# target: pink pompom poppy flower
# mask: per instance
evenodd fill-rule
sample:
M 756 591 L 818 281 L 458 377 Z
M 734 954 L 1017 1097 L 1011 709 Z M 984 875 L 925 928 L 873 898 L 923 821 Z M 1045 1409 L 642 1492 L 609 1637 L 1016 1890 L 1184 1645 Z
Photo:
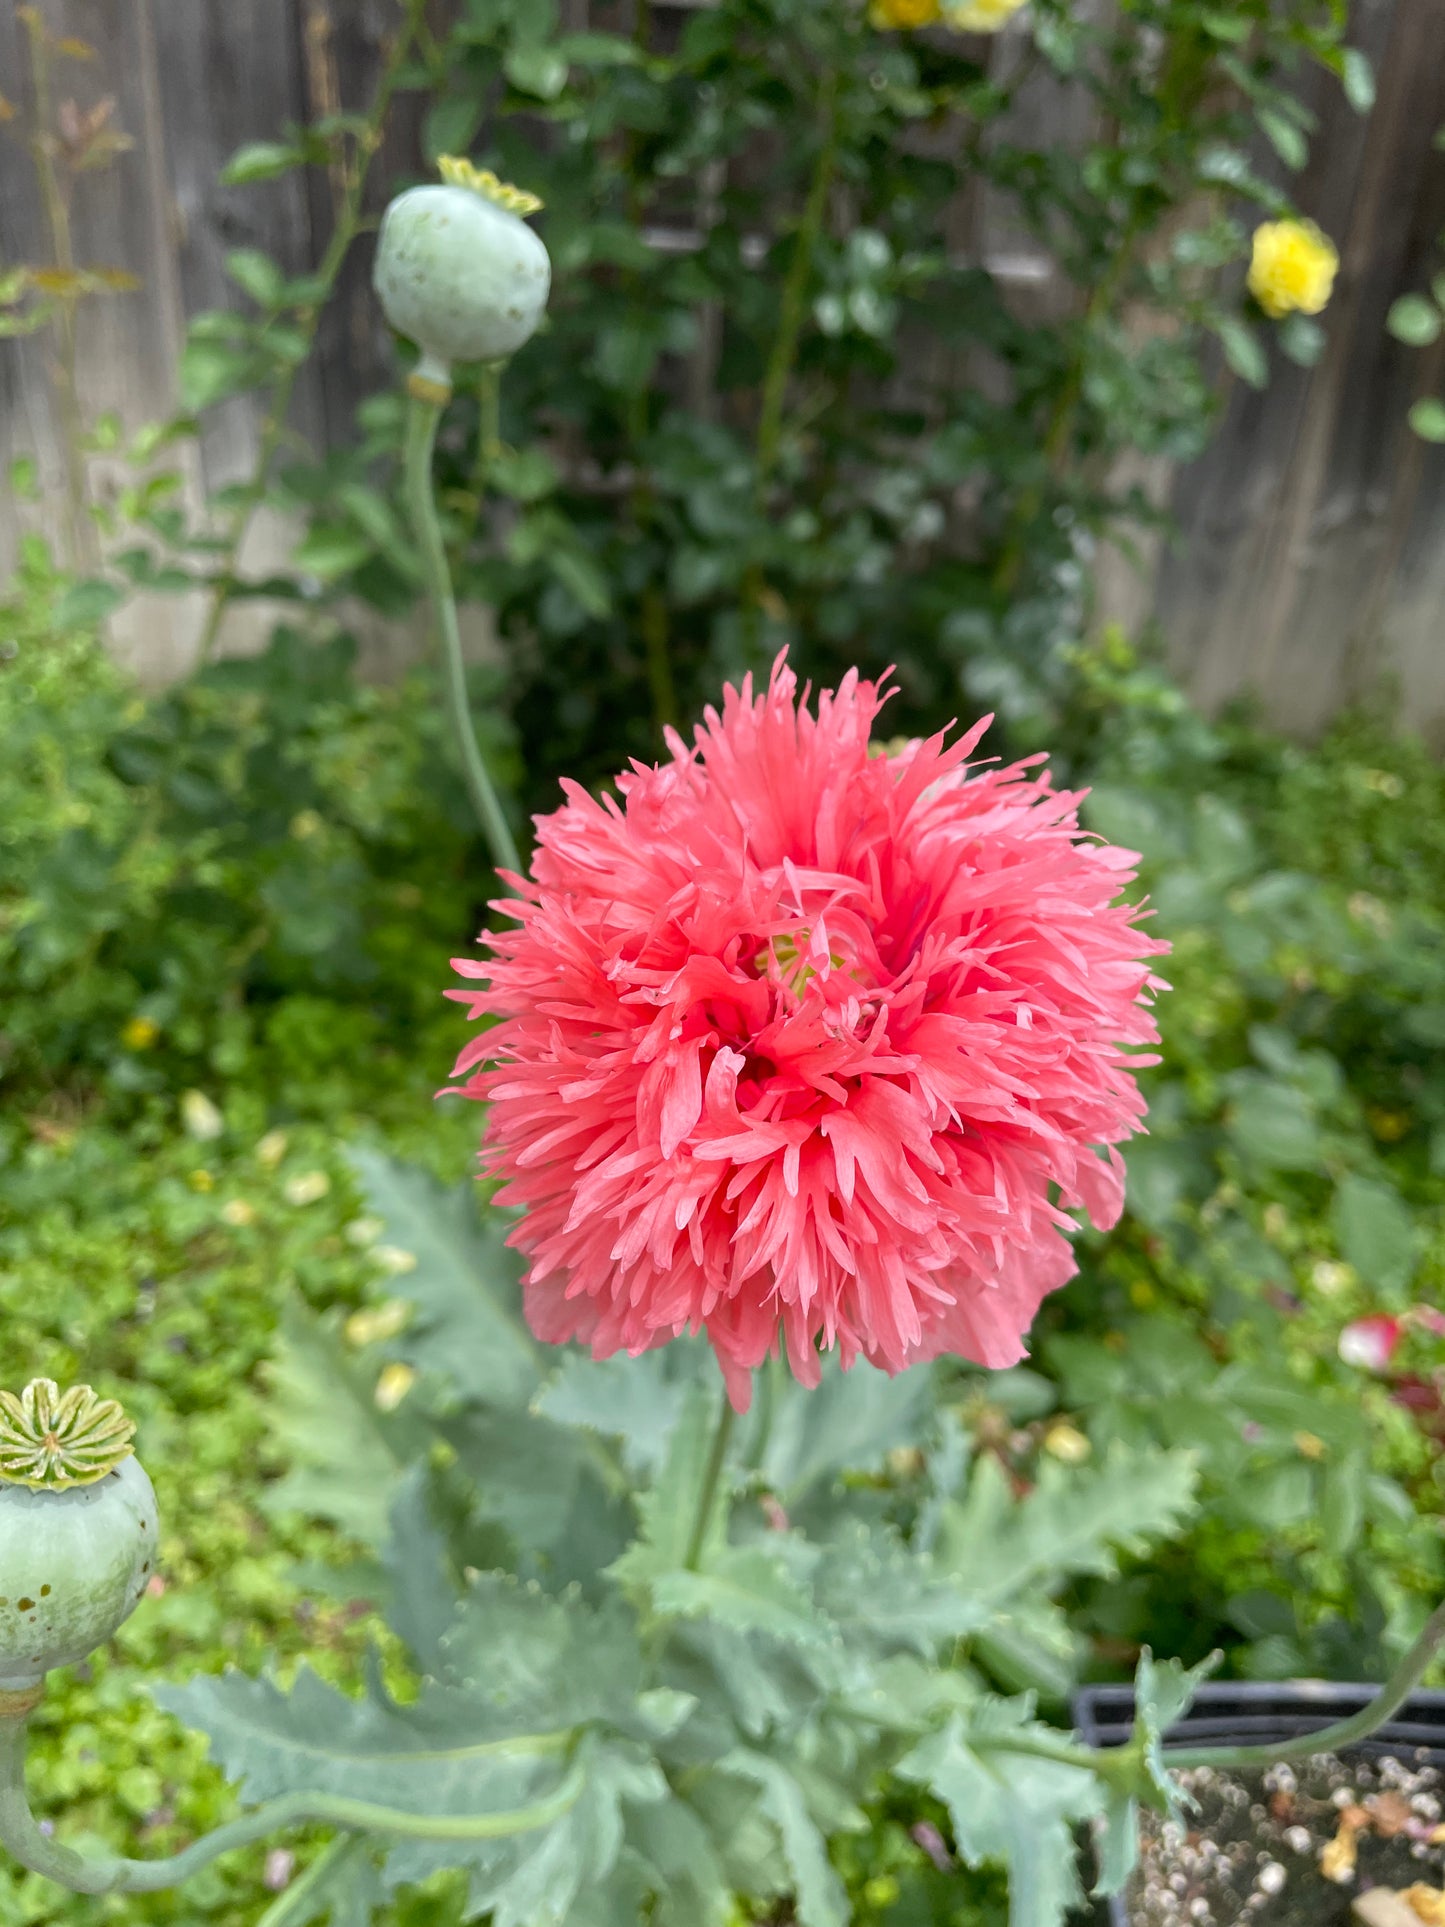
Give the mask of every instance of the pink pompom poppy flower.
M 823 1348 L 894 1371 L 947 1352 L 997 1368 L 1017 1361 L 1040 1300 L 1073 1275 L 1072 1210 L 1108 1228 L 1123 1208 L 1121 1143 L 1142 1127 L 1135 1047 L 1154 1044 L 1152 959 L 1166 947 L 1140 931 L 1140 910 L 1120 900 L 1137 858 L 1080 830 L 1077 794 L 1054 790 L 1038 756 L 1004 769 L 967 763 L 987 725 L 879 749 L 869 737 L 888 690 L 850 673 L 811 710 L 781 657 L 764 692 L 727 687 L 721 715 L 709 708 L 691 749 L 669 732 L 670 761 L 618 776 L 618 800 L 565 783 L 562 807 L 540 818 L 531 878 L 499 905 L 517 926 L 485 937 L 491 956 L 455 965 L 476 987 L 449 993 L 491 1024 L 460 1053 L 453 1088 L 488 1103 L 483 1169 L 504 1180 L 498 1202 L 523 1209 L 510 1239 L 527 1256 L 526 1313 L 539 1338 L 637 1354 L 692 1329 L 707 1332 L 739 1408 L 748 1402 L 751 1371 L 782 1342 L 796 1377 L 815 1384 Z

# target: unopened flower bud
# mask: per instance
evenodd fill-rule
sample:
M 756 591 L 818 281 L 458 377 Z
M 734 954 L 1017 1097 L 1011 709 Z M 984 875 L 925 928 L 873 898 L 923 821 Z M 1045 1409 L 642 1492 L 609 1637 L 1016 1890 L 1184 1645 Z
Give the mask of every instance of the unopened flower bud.
M 409 189 L 390 203 L 383 219 L 376 252 L 373 284 L 390 325 L 416 343 L 423 357 L 417 374 L 446 388 L 452 362 L 505 360 L 536 332 L 550 291 L 550 262 L 545 246 L 522 218 L 542 205 L 535 197 L 508 186 L 464 160 L 441 160 L 442 183 Z
M 110 1638 L 136 1607 L 155 1563 L 158 1527 L 155 1493 L 131 1446 L 133 1427 L 118 1404 L 101 1399 L 86 1385 L 61 1394 L 54 1382 L 39 1378 L 18 1395 L 0 1392 L 0 1695 L 27 1695 L 52 1668 L 77 1663 Z

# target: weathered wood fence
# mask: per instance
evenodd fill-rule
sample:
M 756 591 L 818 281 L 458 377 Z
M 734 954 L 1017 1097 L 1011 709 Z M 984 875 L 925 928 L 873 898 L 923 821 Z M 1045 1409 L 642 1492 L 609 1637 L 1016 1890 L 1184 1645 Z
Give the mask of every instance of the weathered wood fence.
M 1149 550 L 1144 568 L 1100 557 L 1101 605 L 1133 625 L 1157 617 L 1179 673 L 1208 704 L 1252 687 L 1283 726 L 1308 732 L 1385 676 L 1396 683 L 1410 724 L 1445 732 L 1445 450 L 1420 443 L 1405 422 L 1413 398 L 1445 389 L 1445 342 L 1425 354 L 1394 343 L 1383 326 L 1392 301 L 1439 271 L 1438 237 L 1445 224 L 1445 154 L 1433 142 L 1445 119 L 1445 0 L 1353 0 L 1351 37 L 1375 62 L 1380 95 L 1368 120 L 1356 116 L 1324 74 L 1308 82 L 1320 128 L 1298 198 L 1339 242 L 1344 259 L 1321 363 L 1309 372 L 1282 362 L 1264 393 L 1237 386 L 1208 455 L 1179 474 L 1146 464 L 1138 479 L 1173 508 L 1180 535 Z M 98 58 L 68 71 L 64 89 L 85 107 L 114 94 L 113 119 L 134 144 L 84 183 L 75 203 L 76 258 L 133 272 L 144 292 L 87 303 L 82 311 L 81 404 L 88 418 L 113 410 L 132 428 L 170 412 L 187 315 L 238 300 L 222 265 L 231 248 L 260 247 L 296 272 L 315 262 L 326 244 L 338 185 L 313 172 L 243 189 L 218 185 L 222 163 L 243 142 L 274 137 L 285 124 L 365 104 L 396 12 L 395 0 L 40 0 L 48 25 L 93 44 Z M 367 292 L 364 246 L 348 265 L 314 359 L 300 373 L 291 416 L 296 431 L 316 446 L 351 434 L 354 403 L 389 379 L 392 353 Z M 37 455 L 49 498 L 59 494 L 60 453 L 45 340 L 0 340 L 0 475 L 18 453 Z M 210 413 L 186 474 L 192 509 L 213 489 L 251 472 L 258 413 L 243 399 Z M 0 131 L 0 266 L 47 256 L 31 166 L 11 127 Z M 195 637 L 196 612 L 163 602 L 133 612 L 120 644 L 150 677 L 180 671 Z M 966 244 L 1024 283 L 1047 275 L 1047 264 L 1020 254 L 1003 212 L 981 197 Z M 416 103 L 401 99 L 374 174 L 379 202 L 389 181 L 418 167 Z M 22 33 L 9 0 L 0 0 L 0 91 L 27 107 Z M 0 571 L 9 568 L 27 511 L 0 498 Z M 261 523 L 245 561 L 259 567 L 285 534 Z M 586 25 L 589 0 L 563 0 L 570 25 Z M 656 13 L 707 0 L 653 0 Z

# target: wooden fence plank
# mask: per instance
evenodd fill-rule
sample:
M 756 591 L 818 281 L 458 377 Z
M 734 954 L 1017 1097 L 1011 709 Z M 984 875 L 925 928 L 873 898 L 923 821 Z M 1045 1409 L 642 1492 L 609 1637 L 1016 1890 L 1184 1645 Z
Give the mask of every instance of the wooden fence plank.
M 1445 114 L 1445 7 L 1440 0 L 1354 0 L 1350 36 L 1380 67 L 1380 103 L 1368 123 L 1354 115 L 1322 71 L 1309 84 L 1321 127 L 1297 197 L 1343 245 L 1344 263 L 1323 363 L 1310 373 L 1281 362 L 1266 394 L 1234 387 L 1215 446 L 1171 488 L 1182 538 L 1143 581 L 1104 580 L 1105 607 L 1159 620 L 1179 671 L 1206 704 L 1253 686 L 1276 721 L 1309 731 L 1383 667 L 1399 674 L 1412 722 L 1445 722 L 1445 453 L 1419 444 L 1404 425 L 1409 401 L 1424 383 L 1445 386 L 1445 345 L 1427 358 L 1389 342 L 1382 321 L 1397 294 L 1429 283 L 1436 232 L 1445 221 L 1445 159 L 1430 143 Z M 396 0 L 40 0 L 49 23 L 94 42 L 99 59 L 64 71 L 61 88 L 84 106 L 114 92 L 117 120 L 137 143 L 109 172 L 82 178 L 76 196 L 77 254 L 140 274 L 144 293 L 90 304 L 82 316 L 83 401 L 90 415 L 116 409 L 129 425 L 169 411 L 186 315 L 244 302 L 223 271 L 229 249 L 258 246 L 294 272 L 316 263 L 330 235 L 339 183 L 313 171 L 246 188 L 221 188 L 216 177 L 233 149 L 324 111 L 365 109 L 400 10 Z M 394 353 L 369 292 L 371 242 L 362 238 L 322 325 L 319 354 L 297 383 L 289 427 L 316 449 L 348 439 L 356 401 L 392 379 Z M 22 452 L 37 454 L 52 499 L 61 480 L 46 339 L 0 341 L 0 465 Z M 0 131 L 0 263 L 47 258 L 34 182 L 13 125 Z M 209 412 L 190 479 L 191 497 L 252 472 L 260 416 L 252 398 Z M 978 194 L 961 196 L 951 245 L 1006 271 L 1018 237 L 1007 208 Z M 420 98 L 397 101 L 367 202 L 375 213 L 396 183 L 419 172 Z M 181 666 L 189 614 L 143 611 L 149 669 L 163 675 Z M 0 0 L 0 88 L 25 104 L 24 65 L 14 7 Z M 1019 107 L 1055 136 L 1088 110 L 1042 82 Z M 631 27 L 630 0 L 565 0 L 566 21 Z M 288 531 L 262 526 L 247 559 L 260 568 L 285 549 Z M 0 498 L 0 571 L 10 567 L 22 518 Z M 1067 298 L 1054 277 L 1012 290 L 1031 305 Z M 692 398 L 701 405 L 709 364 L 705 355 L 689 373 Z M 1168 475 L 1151 467 L 1142 481 L 1168 493 Z M 683 0 L 655 0 L 661 18 Z M 96 487 L 112 481 L 96 463 Z

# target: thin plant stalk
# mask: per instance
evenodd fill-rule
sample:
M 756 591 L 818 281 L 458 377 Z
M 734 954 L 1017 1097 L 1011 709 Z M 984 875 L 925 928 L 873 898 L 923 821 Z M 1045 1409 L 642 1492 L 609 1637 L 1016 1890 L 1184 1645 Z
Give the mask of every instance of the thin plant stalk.
M 779 455 L 786 399 L 798 352 L 810 280 L 826 214 L 828 197 L 836 171 L 839 145 L 837 72 L 831 67 L 823 72 L 819 89 L 820 146 L 794 243 L 781 298 L 778 326 L 764 374 L 756 447 L 757 488 L 762 497 Z
M 407 508 L 420 549 L 426 584 L 442 647 L 447 700 L 461 757 L 467 789 L 498 870 L 521 875 L 521 859 L 475 733 L 470 708 L 457 612 L 444 540 L 436 509 L 432 470 L 436 436 L 446 397 L 418 391 L 435 385 L 420 382 L 411 388 L 407 407 L 404 486 Z
M 1173 1769 L 1207 1766 L 1238 1770 L 1267 1767 L 1277 1761 L 1302 1758 L 1323 1752 L 1334 1753 L 1370 1737 L 1396 1714 L 1420 1684 L 1445 1641 L 1445 1602 L 1433 1613 L 1391 1677 L 1374 1698 L 1356 1714 L 1321 1729 L 1280 1741 L 1255 1745 L 1164 1749 L 1165 1763 Z
M 736 1415 L 730 1399 L 724 1390 L 720 1412 L 714 1432 L 684 1561 L 685 1570 L 697 1572 L 714 1521 Z
M 357 138 L 357 164 L 351 169 L 329 242 L 314 276 L 316 299 L 296 316 L 296 324 L 309 352 L 340 271 L 364 223 L 363 198 L 372 160 L 379 148 L 401 69 L 418 31 L 427 0 L 407 0 L 402 23 L 388 51 L 364 129 Z M 275 380 L 260 434 L 255 467 L 236 504 L 223 534 L 220 562 L 198 651 L 201 664 L 210 659 L 235 591 L 240 552 L 268 488 L 272 467 L 286 432 L 286 419 L 302 359 L 288 364 Z
M 329 1793 L 300 1791 L 269 1801 L 208 1834 L 177 1854 L 148 1861 L 107 1854 L 82 1854 L 42 1832 L 29 1807 L 25 1770 L 28 1717 L 0 1717 L 0 1843 L 22 1866 L 80 1894 L 153 1892 L 182 1884 L 224 1854 L 303 1825 L 316 1824 L 397 1839 L 464 1842 L 499 1839 L 551 1826 L 577 1803 L 586 1785 L 585 1768 L 575 1763 L 553 1794 L 518 1809 L 472 1815 L 435 1815 L 405 1811 Z

